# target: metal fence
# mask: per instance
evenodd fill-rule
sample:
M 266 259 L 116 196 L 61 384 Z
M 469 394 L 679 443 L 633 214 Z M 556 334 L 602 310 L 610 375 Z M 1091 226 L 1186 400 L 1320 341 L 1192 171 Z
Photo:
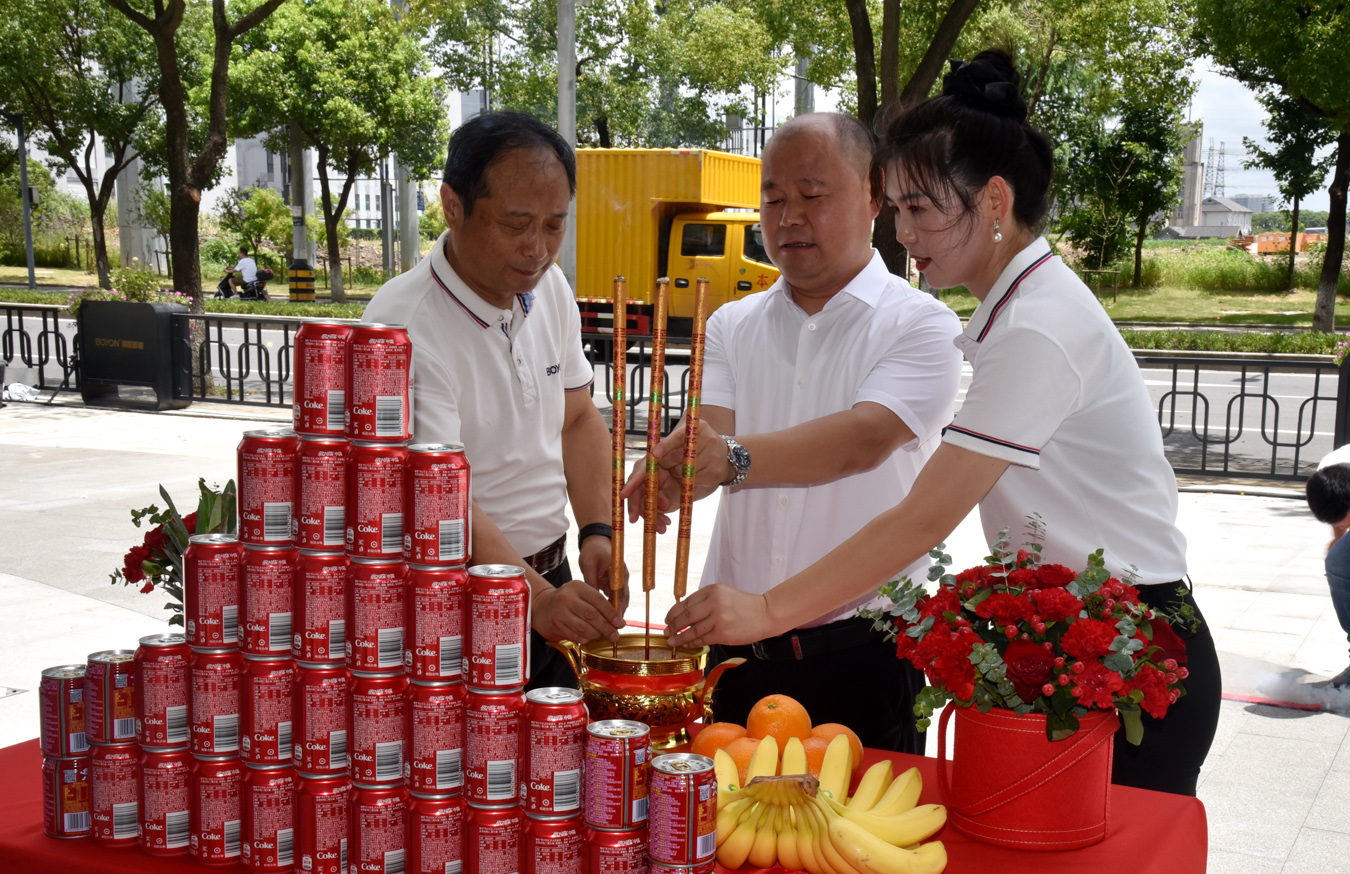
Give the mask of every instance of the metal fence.
M 1161 353 L 1139 351 L 1135 355 L 1156 410 L 1167 456 L 1178 474 L 1205 477 L 1304 481 L 1325 453 L 1350 438 L 1350 371 L 1326 358 Z M 285 408 L 292 404 L 293 336 L 305 319 L 208 314 L 174 316 L 188 321 L 192 340 L 174 359 L 180 366 L 211 375 L 209 382 L 194 377 L 192 395 L 195 400 Z M 24 379 L 44 392 L 78 391 L 80 386 L 74 320 L 60 317 L 63 307 L 2 304 L 6 323 L 0 339 L 0 366 L 26 369 Z M 626 431 L 637 436 L 646 432 L 651 372 L 650 337 L 630 337 L 626 393 Z M 689 378 L 687 341 L 672 340 L 667 348 L 662 431 L 667 432 L 683 414 Z M 603 411 L 613 410 L 613 371 L 608 334 L 585 334 L 583 339 L 597 378 L 590 391 Z

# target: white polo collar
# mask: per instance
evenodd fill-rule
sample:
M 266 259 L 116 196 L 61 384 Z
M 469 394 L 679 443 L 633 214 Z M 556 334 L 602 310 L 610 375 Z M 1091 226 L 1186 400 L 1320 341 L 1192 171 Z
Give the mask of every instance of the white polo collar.
M 1004 311 L 1024 281 L 1054 256 L 1047 239 L 1039 237 L 1012 258 L 999 276 L 988 295 L 978 306 L 969 319 L 966 328 L 957 338 L 957 347 L 968 353 L 974 349 L 985 339 L 996 320 Z
M 875 309 L 880 303 L 881 296 L 887 288 L 889 281 L 895 277 L 888 271 L 882 258 L 877 250 L 873 247 L 870 260 L 849 282 L 824 305 L 822 312 L 828 311 L 836 302 L 841 294 L 847 294 Z M 777 293 L 785 303 L 796 305 L 789 292 L 785 278 L 781 275 L 770 288 L 769 293 Z
M 500 324 L 504 331 L 509 332 L 518 306 L 522 318 L 528 316 L 535 297 L 533 291 L 517 295 L 512 310 L 507 311 L 490 304 L 465 284 L 449 263 L 445 255 L 445 246 L 449 233 L 448 229 L 438 239 L 430 255 L 430 268 L 434 283 L 457 304 L 459 309 L 484 330 Z

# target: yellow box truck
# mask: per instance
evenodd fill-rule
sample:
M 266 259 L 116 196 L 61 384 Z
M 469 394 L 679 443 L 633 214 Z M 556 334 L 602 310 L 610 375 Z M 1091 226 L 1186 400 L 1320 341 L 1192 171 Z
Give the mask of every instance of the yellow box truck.
M 628 281 L 628 331 L 649 334 L 654 289 L 658 276 L 671 278 L 668 330 L 673 337 L 689 337 L 692 321 L 695 285 L 700 276 L 710 280 L 709 312 L 725 302 L 768 288 L 780 274 L 768 260 L 759 226 L 760 166 L 759 159 L 705 150 L 638 149 L 581 149 L 577 151 L 577 297 L 584 331 L 609 332 L 613 329 L 612 297 L 614 276 L 623 275 Z

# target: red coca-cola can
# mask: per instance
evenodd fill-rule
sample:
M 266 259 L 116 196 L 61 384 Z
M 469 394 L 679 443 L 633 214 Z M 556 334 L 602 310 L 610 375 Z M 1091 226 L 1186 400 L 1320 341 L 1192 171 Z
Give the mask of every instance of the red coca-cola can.
M 246 868 L 251 871 L 289 871 L 293 865 L 296 774 L 292 767 L 287 765 L 276 767 L 246 767 L 241 778 L 241 855 Z
M 590 723 L 586 728 L 584 773 L 585 781 L 585 816 L 587 825 L 596 829 L 621 830 L 644 826 L 648 818 L 648 773 L 651 756 L 650 731 L 646 724 L 629 720 L 603 720 Z
M 354 782 L 363 785 L 384 785 L 403 782 L 403 767 L 404 694 L 407 684 L 407 676 L 353 672 L 350 684 L 351 775 Z
M 430 565 L 460 565 L 468 562 L 471 537 L 470 492 L 470 470 L 462 444 L 420 443 L 409 445 L 405 473 L 405 511 L 404 557 L 407 562 Z
M 648 874 L 648 861 L 646 855 L 646 830 L 643 826 L 619 830 L 603 830 L 587 827 L 586 832 L 587 856 L 587 874 Z
M 67 665 L 43 669 L 40 681 L 40 747 L 43 755 L 53 758 L 66 758 L 85 755 L 88 750 L 85 699 L 86 665 Z
M 291 765 L 293 758 L 293 700 L 298 671 L 292 659 L 265 660 L 246 658 L 243 677 L 240 747 L 240 758 L 250 765 Z
M 522 874 L 582 874 L 586 861 L 585 827 L 581 815 L 559 819 L 545 819 L 527 818 L 521 848 Z
M 332 663 L 344 661 L 346 638 L 345 606 L 348 566 L 348 558 L 342 553 L 301 551 L 294 577 L 292 604 L 294 619 L 291 653 L 296 660 L 313 663 Z
M 352 325 L 347 348 L 347 379 L 346 436 L 352 440 L 389 443 L 404 443 L 411 438 L 412 395 L 410 372 L 412 345 L 405 326 L 374 324 Z
M 445 872 L 470 871 L 463 865 L 465 858 L 465 833 L 468 808 L 462 796 L 429 796 L 411 792 L 408 804 L 405 845 L 406 849 L 406 869 L 409 874 L 441 874 Z
M 132 742 L 135 738 L 134 684 L 135 680 L 134 652 L 130 650 L 111 650 L 93 653 L 88 656 L 85 677 L 85 706 L 87 743 L 112 745 Z
M 188 703 L 190 695 L 190 680 L 189 671 L 191 652 L 184 636 L 179 634 L 159 634 L 140 638 L 134 657 L 135 684 L 134 707 L 136 715 L 136 739 L 143 747 L 160 749 L 185 748 L 189 742 L 188 717 Z M 186 829 L 181 847 L 186 850 Z
M 300 554 L 294 547 L 284 546 L 250 547 L 244 550 L 241 566 L 241 621 L 239 637 L 239 649 L 248 655 L 279 657 L 290 655 L 292 643 L 292 602 L 295 569 Z
M 466 847 L 464 871 L 482 874 L 508 874 L 520 871 L 520 859 L 521 841 L 525 818 L 519 806 L 493 809 L 477 807 L 471 804 L 468 808 L 465 823 Z
M 412 565 L 409 569 L 406 597 L 405 644 L 404 665 L 413 680 L 441 681 L 458 681 L 462 675 L 463 640 L 465 635 L 468 574 L 463 567 L 441 568 Z
M 427 795 L 439 795 L 460 792 L 463 786 L 463 762 L 466 692 L 462 684 L 422 684 L 415 681 L 406 690 L 404 713 L 405 721 L 404 738 L 406 746 L 403 768 L 404 780 L 412 792 Z
M 91 749 L 89 769 L 92 826 L 91 836 L 96 843 L 115 846 L 134 844 L 139 837 L 138 784 L 138 768 L 139 748 L 130 743 L 117 745 L 94 745 Z
M 403 555 L 404 507 L 404 467 L 408 452 L 405 446 L 353 442 L 349 451 L 346 484 L 346 551 L 353 556 L 401 560 Z
M 197 648 L 235 648 L 238 644 L 238 606 L 240 602 L 242 548 L 236 535 L 214 533 L 190 536 L 188 549 L 184 553 L 184 605 L 185 635 L 190 646 Z
M 209 864 L 232 864 L 241 856 L 241 781 L 246 766 L 236 758 L 208 760 L 194 758 L 191 768 L 189 855 L 197 861 Z
M 368 787 L 356 785 L 351 793 L 350 822 L 349 870 L 362 874 L 397 874 L 404 871 L 406 827 L 407 793 L 403 786 L 387 787 Z
M 524 696 L 520 693 L 488 694 L 470 688 L 466 696 L 465 715 L 464 791 L 467 801 L 473 805 L 498 807 L 519 806 L 521 798 L 519 782 L 522 718 L 525 708 Z
M 349 673 L 345 667 L 300 665 L 293 703 L 294 739 L 293 764 L 302 775 L 347 775 L 350 707 L 350 686 Z
M 370 673 L 385 672 L 402 672 L 404 657 L 405 587 L 407 568 L 401 561 L 385 562 L 353 559 L 348 566 L 346 593 L 346 615 L 347 619 L 346 664 L 352 669 Z
M 716 867 L 716 859 L 690 866 L 677 866 L 649 859 L 649 867 L 646 874 L 714 874 Z
M 237 755 L 239 748 L 239 722 L 242 705 L 242 690 L 245 659 L 236 651 L 214 652 L 193 651 L 190 663 L 191 703 L 190 715 L 191 751 L 198 756 L 216 757 Z
M 140 800 L 140 846 L 150 855 L 176 855 L 186 853 L 189 847 L 192 755 L 186 750 L 155 751 L 142 749 L 139 759 L 138 772 Z
M 522 803 L 526 814 L 535 817 L 546 817 L 579 815 L 582 808 L 581 783 L 585 757 L 586 727 L 589 720 L 580 690 L 558 687 L 542 687 L 526 693 L 526 705 L 523 717 L 523 731 L 521 776 L 524 786 Z
M 480 565 L 469 568 L 467 613 L 468 633 L 465 649 L 464 682 L 474 689 L 510 689 L 523 687 L 530 679 L 529 636 L 531 619 L 529 583 L 522 568 L 509 565 Z
M 293 417 L 294 429 L 298 434 L 320 436 L 342 436 L 344 432 L 344 414 L 346 405 L 347 345 L 351 329 L 349 324 L 327 321 L 306 321 L 297 331 L 292 341 L 294 349 L 293 387 L 294 391 Z
M 340 551 L 345 550 L 345 530 L 346 480 L 348 445 L 346 439 L 302 437 L 299 442 L 295 464 L 297 509 L 292 522 L 295 543 L 302 549 Z
M 296 791 L 295 826 L 296 850 L 299 860 L 298 868 L 307 874 L 347 874 L 347 842 L 350 807 L 351 784 L 346 775 L 312 778 L 300 776 Z
M 88 837 L 91 832 L 91 809 L 90 756 L 72 758 L 55 758 L 43 756 L 43 771 L 44 831 L 49 836 L 62 839 Z
M 237 499 L 239 518 L 238 530 L 239 540 L 244 544 L 264 545 L 273 544 L 288 545 L 292 543 L 292 515 L 296 504 L 295 485 L 295 460 L 299 439 L 292 429 L 246 430 L 237 449 Z
M 648 852 L 653 860 L 677 866 L 689 866 L 711 861 L 715 856 L 717 841 L 716 825 L 717 795 L 713 759 L 688 752 L 659 755 L 652 760 L 649 775 L 649 801 Z

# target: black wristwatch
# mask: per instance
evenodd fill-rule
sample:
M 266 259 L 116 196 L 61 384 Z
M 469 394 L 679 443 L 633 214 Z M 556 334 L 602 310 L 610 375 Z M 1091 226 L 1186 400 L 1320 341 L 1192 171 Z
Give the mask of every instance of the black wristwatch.
M 736 486 L 742 483 L 749 475 L 751 463 L 751 456 L 746 448 L 731 436 L 724 436 L 727 446 L 727 459 L 737 473 L 729 480 L 723 483 L 724 486 Z
M 612 540 L 613 530 L 611 525 L 603 523 L 591 523 L 579 529 L 577 542 L 579 548 L 586 539 L 592 536 L 602 536 Z

